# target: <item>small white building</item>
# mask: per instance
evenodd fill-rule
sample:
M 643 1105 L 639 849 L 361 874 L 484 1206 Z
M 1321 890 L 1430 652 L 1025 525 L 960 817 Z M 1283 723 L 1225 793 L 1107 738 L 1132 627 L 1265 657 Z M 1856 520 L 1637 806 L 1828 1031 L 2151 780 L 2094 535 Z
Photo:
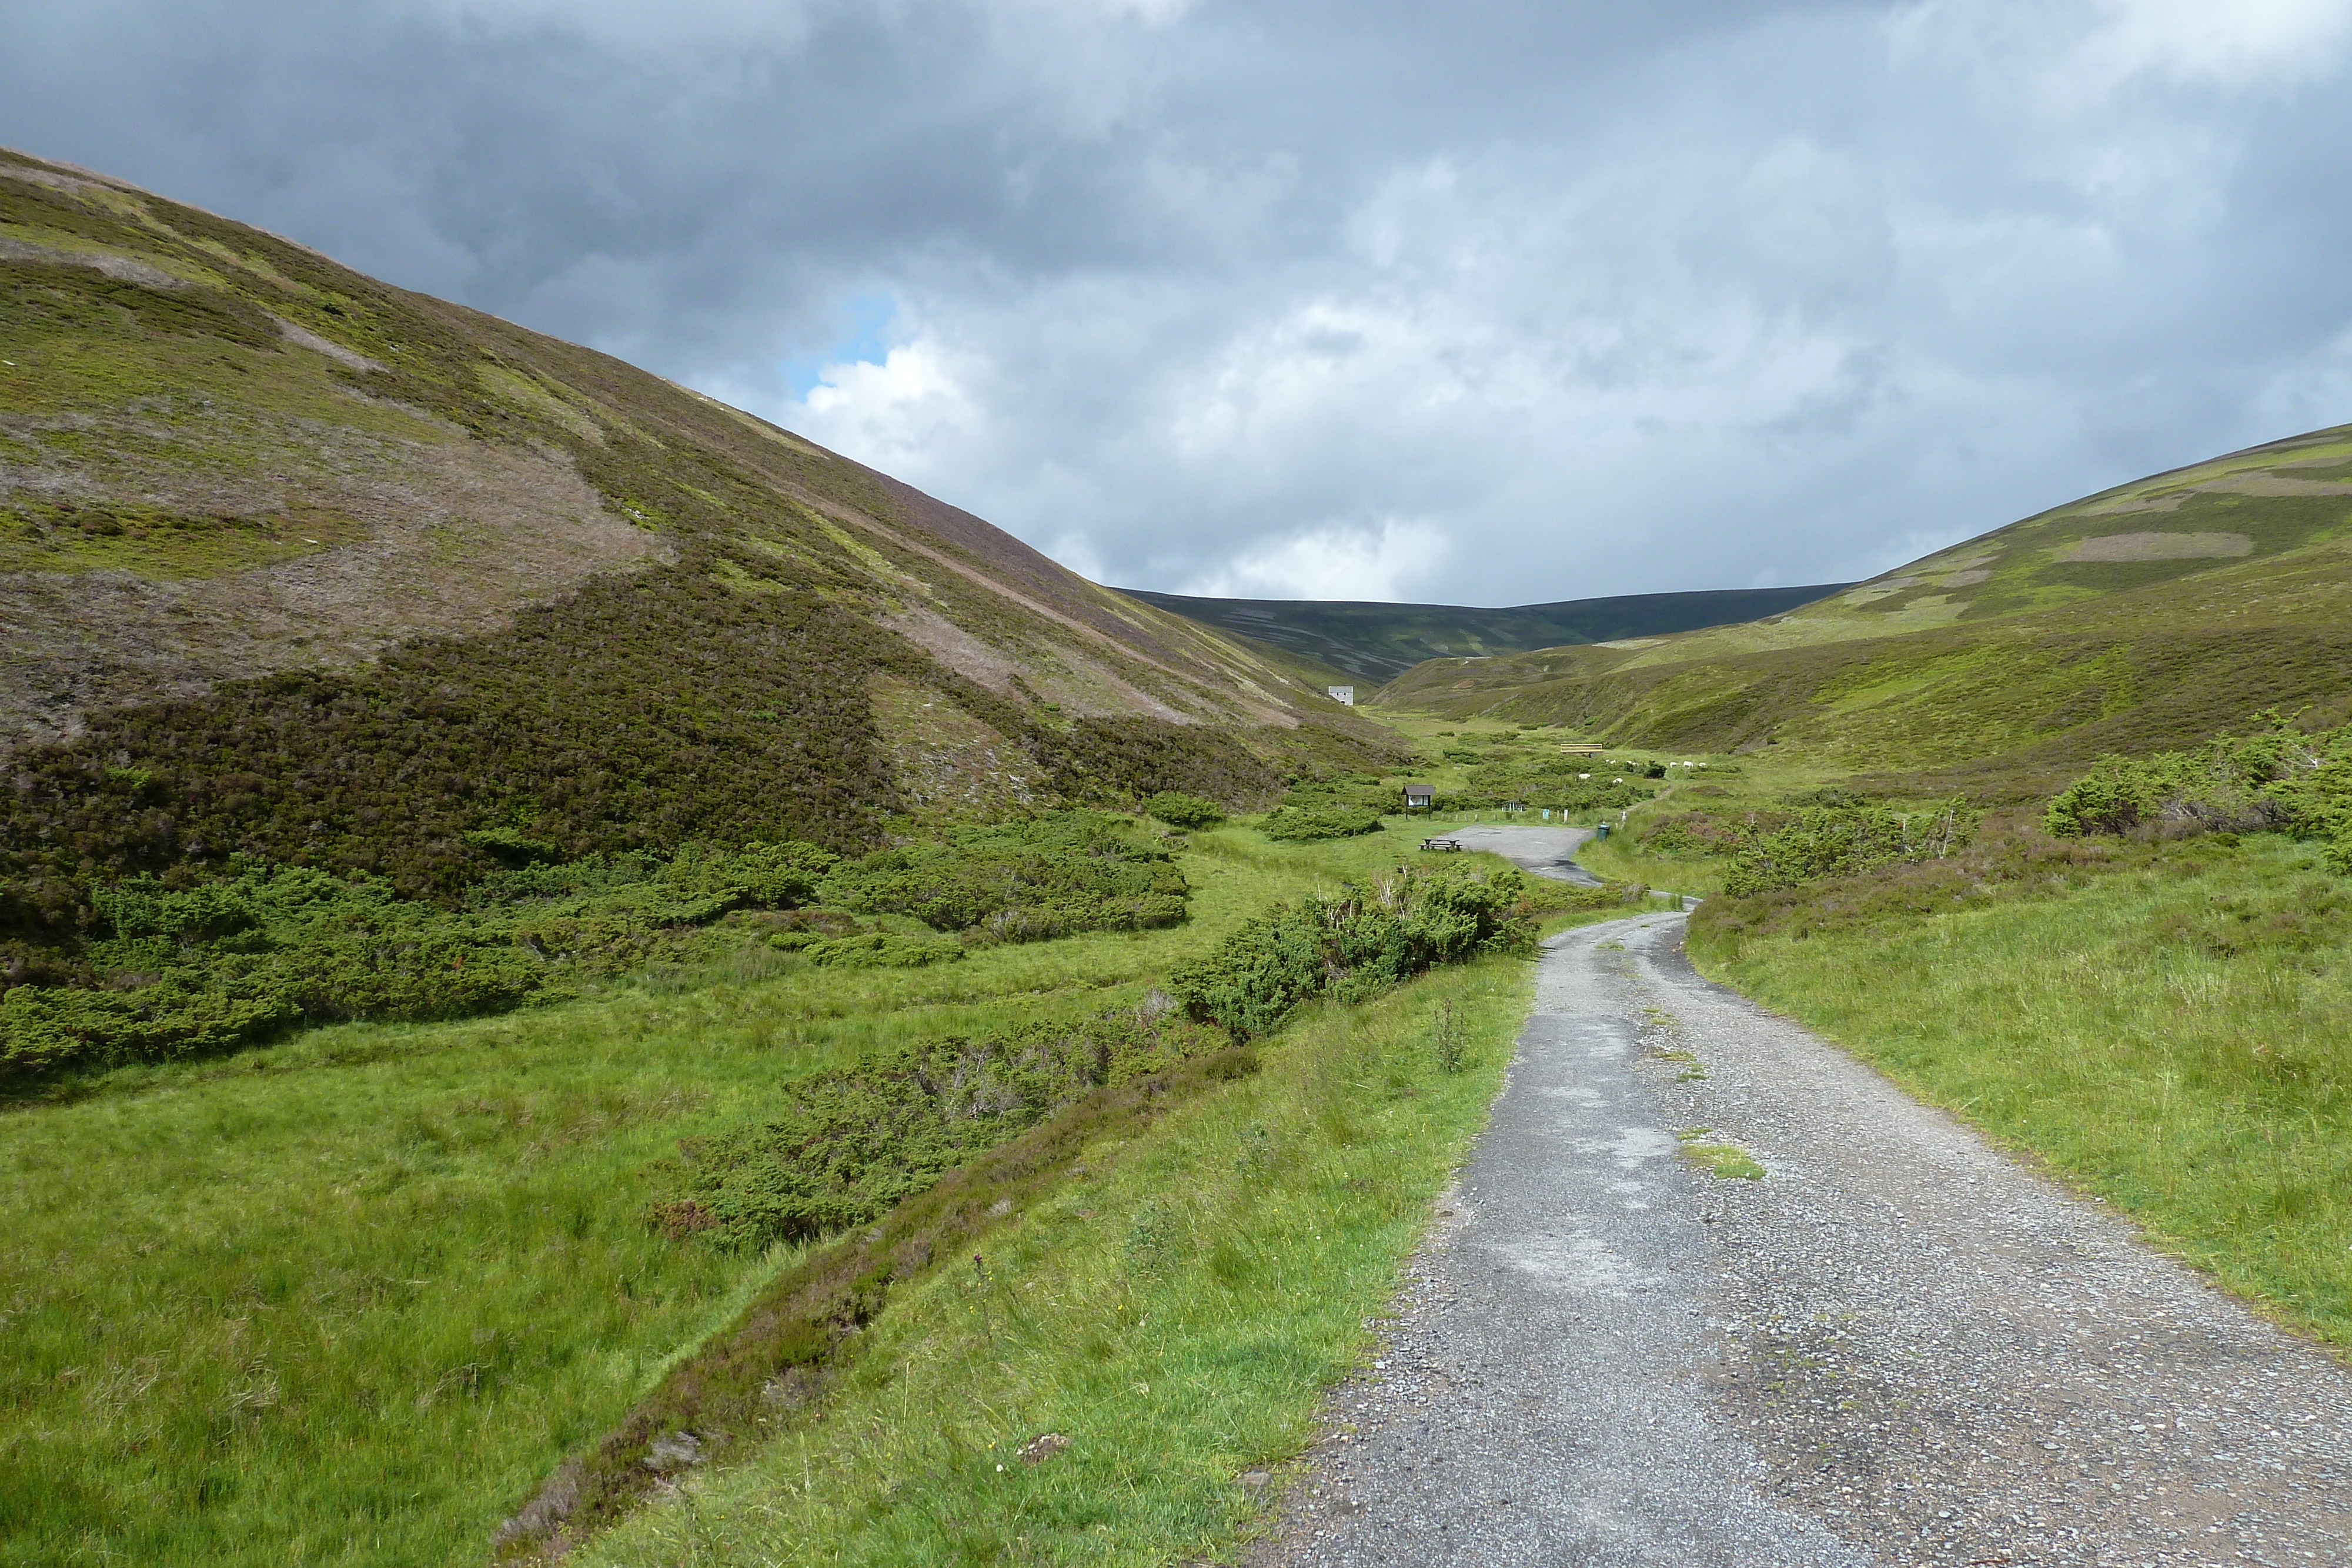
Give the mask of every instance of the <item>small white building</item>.
M 1355 689 L 1353 685 L 1329 685 L 1326 687 L 1328 695 L 1344 706 L 1353 706 L 1355 699 Z
M 1407 782 L 1403 788 L 1407 810 L 1432 809 L 1435 789 L 1430 784 Z

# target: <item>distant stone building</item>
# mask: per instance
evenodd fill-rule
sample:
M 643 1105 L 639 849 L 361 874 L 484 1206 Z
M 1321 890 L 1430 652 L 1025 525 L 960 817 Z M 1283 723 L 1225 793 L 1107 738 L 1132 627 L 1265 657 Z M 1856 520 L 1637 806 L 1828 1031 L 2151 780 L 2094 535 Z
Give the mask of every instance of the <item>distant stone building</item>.
M 1403 786 L 1406 810 L 1428 810 L 1433 804 L 1434 787 L 1426 783 L 1409 783 Z
M 1355 689 L 1353 685 L 1328 685 L 1326 689 L 1330 697 L 1343 705 L 1353 706 L 1355 699 Z

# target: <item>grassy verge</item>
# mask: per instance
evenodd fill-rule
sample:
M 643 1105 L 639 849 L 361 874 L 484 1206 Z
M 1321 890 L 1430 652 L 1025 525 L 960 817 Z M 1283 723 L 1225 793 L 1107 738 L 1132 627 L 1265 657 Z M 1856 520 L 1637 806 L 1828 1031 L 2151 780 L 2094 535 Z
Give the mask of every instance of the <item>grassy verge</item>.
M 1263 1505 L 1239 1476 L 1294 1456 L 1308 1438 L 1318 1394 L 1360 1355 L 1406 1255 L 1493 1096 L 1528 998 L 1529 965 L 1494 959 L 1433 975 L 1368 1005 L 1322 1007 L 1258 1049 L 1263 1069 L 1171 1112 L 1137 1135 L 1088 1147 L 1064 1185 L 1027 1198 L 1001 1228 L 897 1300 L 818 1416 L 781 1437 L 748 1466 L 688 1480 L 677 1494 L 589 1548 L 577 1562 L 616 1564 L 662 1561 L 781 1563 L 1149 1563 L 1229 1556 Z M 1050 1433 L 1068 1445 L 1034 1464 L 1022 1456 Z
M 797 1253 L 746 1258 L 661 1240 L 644 1220 L 677 1142 L 741 1124 L 793 1080 L 917 1040 L 1084 1018 L 1128 1002 L 1268 904 L 1365 877 L 1410 855 L 1422 830 L 1416 825 L 1313 846 L 1274 846 L 1246 827 L 1195 835 L 1181 860 L 1194 892 L 1186 925 L 978 950 L 962 964 L 842 974 L 760 948 L 710 968 L 651 975 L 572 1002 L 462 1024 L 336 1027 L 203 1062 L 126 1067 L 0 1113 L 0 1321 L 8 1335 L 0 1388 L 0 1563 L 416 1563 L 468 1556 L 558 1463 L 611 1428 L 682 1352 L 727 1322 Z
M 2275 839 L 2214 837 L 2117 850 L 2111 869 L 2087 876 L 2055 866 L 1989 893 L 1982 882 L 1906 901 L 1830 886 L 1806 899 L 1801 919 L 1751 918 L 1736 904 L 1702 906 L 1690 940 L 1703 970 L 1837 1040 L 1926 1100 L 1948 1107 L 2127 1211 L 2157 1239 L 2236 1291 L 2338 1349 L 2352 1349 L 2352 890 L 2308 848 Z

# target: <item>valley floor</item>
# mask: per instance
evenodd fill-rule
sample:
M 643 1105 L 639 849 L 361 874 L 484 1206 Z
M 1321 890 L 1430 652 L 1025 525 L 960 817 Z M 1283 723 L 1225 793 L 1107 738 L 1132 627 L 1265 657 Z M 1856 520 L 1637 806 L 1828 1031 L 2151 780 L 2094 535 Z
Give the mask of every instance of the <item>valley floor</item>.
M 1509 1082 L 1423 1255 L 1382 1364 L 1341 1388 L 1265 1564 L 1706 1564 L 2342 1563 L 2352 1552 L 2352 1375 L 2148 1247 L 2112 1211 L 2026 1169 L 1818 1037 L 1697 977 L 1681 953 L 1682 916 L 1653 915 L 1577 930 L 1551 942 Z
M 485 1560 L 501 1522 L 805 1250 L 733 1251 L 666 1235 L 647 1217 L 674 1194 L 689 1145 L 762 1117 L 803 1081 L 919 1041 L 1079 1021 L 1145 1004 L 1154 985 L 1276 902 L 1366 881 L 1416 856 L 1421 823 L 1309 846 L 1274 844 L 1245 827 L 1195 833 L 1182 855 L 1192 915 L 1182 925 L 979 948 L 966 960 L 908 969 L 831 970 L 755 943 L 708 967 L 653 969 L 564 1003 L 446 1025 L 338 1025 L 209 1060 L 121 1069 L 0 1106 L 0 1565 L 135 1563 L 404 1564 Z M 973 1539 L 1065 1526 L 1080 1557 L 1145 1562 L 1231 1540 L 1260 1503 L 1234 1475 L 1297 1450 L 1320 1388 L 1349 1365 L 1458 1151 L 1481 1119 L 1526 999 L 1527 961 L 1496 956 L 1355 1006 L 1316 1007 L 1263 1048 L 1264 1071 L 1219 1087 L 1181 1121 L 1097 1154 L 1072 1190 L 992 1225 L 984 1269 L 947 1261 L 879 1319 L 862 1377 L 777 1453 L 797 1476 L 829 1470 L 834 1491 L 801 1502 L 783 1534 L 813 1561 L 959 1562 Z M 748 1559 L 772 1560 L 769 1478 L 749 1466 L 640 1521 L 617 1561 L 674 1530 L 710 1526 L 735 1486 Z M 1047 1419 L 1081 1446 L 1016 1492 L 995 1468 Z M 876 1421 L 897 1422 L 906 1442 L 866 1445 Z M 1024 1514 L 1041 1495 L 1069 1505 L 1065 1515 Z

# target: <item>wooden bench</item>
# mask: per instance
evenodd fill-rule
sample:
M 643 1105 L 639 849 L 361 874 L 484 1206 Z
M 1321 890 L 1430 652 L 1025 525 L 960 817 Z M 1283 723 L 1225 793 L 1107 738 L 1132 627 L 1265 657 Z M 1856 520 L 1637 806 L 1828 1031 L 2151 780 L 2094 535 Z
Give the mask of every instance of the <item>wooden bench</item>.
M 1429 852 L 1460 852 L 1463 847 L 1459 842 L 1452 839 L 1441 837 L 1423 839 L 1421 846 L 1422 850 Z

